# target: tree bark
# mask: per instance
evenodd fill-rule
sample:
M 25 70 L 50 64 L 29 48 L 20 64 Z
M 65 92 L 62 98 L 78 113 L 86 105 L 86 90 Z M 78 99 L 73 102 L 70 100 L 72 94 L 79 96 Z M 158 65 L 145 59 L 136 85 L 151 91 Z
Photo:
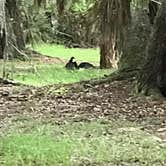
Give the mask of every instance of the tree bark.
M 117 64 L 118 62 L 118 49 L 117 51 L 115 44 L 116 46 L 116 41 L 114 40 L 106 42 L 105 42 L 101 44 L 100 45 L 100 67 L 103 68 L 118 68 Z
M 100 47 L 100 67 L 103 68 L 117 68 L 117 64 L 121 53 L 121 48 L 123 43 L 124 33 L 123 33 L 125 26 L 129 23 L 130 19 L 130 0 L 103 0 L 101 1 L 100 2 L 99 12 L 100 28 L 101 32 Z
M 146 56 L 146 61 L 138 77 L 138 81 L 137 88 L 138 92 L 144 94 L 149 95 L 155 91 L 160 92 L 165 96 L 166 96 L 166 1 L 164 0 L 155 19 L 153 31 L 151 35 L 147 49 Z
M 149 21 L 147 13 L 142 9 L 137 9 L 132 12 L 132 17 L 131 22 L 128 26 L 125 31 L 125 37 L 123 46 L 122 51 L 122 55 L 118 64 L 118 67 L 120 71 L 129 71 L 127 70 L 133 71 L 133 70 L 141 68 L 145 60 L 146 48 L 149 38 L 151 30 L 151 26 Z
M 12 57 L 16 56 L 16 52 L 17 52 L 14 47 L 15 47 L 19 50 L 24 50 L 25 48 L 25 43 L 23 35 L 23 29 L 21 26 L 21 17 L 18 5 L 18 1 L 14 0 L 7 0 L 6 3 L 5 9 L 5 13 L 6 17 L 5 16 L 6 29 L 2 28 L 0 30 L 1 30 L 0 37 L 0 59 L 1 59 L 5 58 L 3 57 L 5 48 L 5 46 L 8 47 L 7 50 L 8 54 L 12 56 Z M 7 32 L 4 31 L 6 30 Z M 6 40 L 7 37 L 7 42 Z
M 5 50 L 6 42 L 6 34 L 5 36 L 6 33 L 4 29 L 2 29 L 0 35 L 0 59 L 3 59 Z M 0 27 L 0 29 L 1 29 L 1 28 Z
M 153 24 L 154 22 L 154 20 L 156 16 L 159 6 L 159 4 L 154 1 L 149 1 L 148 5 L 149 11 L 148 15 L 149 17 L 150 23 Z
M 7 8 L 8 13 L 10 18 L 13 29 L 13 30 L 15 37 L 16 40 L 15 45 L 18 49 L 23 50 L 25 49 L 25 43 L 24 39 L 23 30 L 21 16 L 21 12 L 19 8 L 19 1 L 13 0 L 7 0 L 6 6 Z
M 4 57 L 6 42 L 6 20 L 5 9 L 5 5 L 6 1 L 5 0 L 1 0 L 0 3 L 0 58 L 3 58 Z

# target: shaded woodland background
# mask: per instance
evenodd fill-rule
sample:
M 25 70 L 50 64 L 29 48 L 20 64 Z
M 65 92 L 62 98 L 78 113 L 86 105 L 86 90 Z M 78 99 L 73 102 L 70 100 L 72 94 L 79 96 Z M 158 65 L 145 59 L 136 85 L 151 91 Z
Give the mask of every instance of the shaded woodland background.
M 0 166 L 43 166 L 47 165 L 70 166 L 158 166 L 166 166 L 166 67 L 166 1 L 152 0 L 56 0 L 0 0 L 0 7 L 0 106 Z M 78 64 L 87 63 L 93 66 L 89 69 L 76 67 L 72 68 L 66 66 L 71 58 L 71 64 Z M 76 62 L 72 61 L 71 57 L 75 57 Z

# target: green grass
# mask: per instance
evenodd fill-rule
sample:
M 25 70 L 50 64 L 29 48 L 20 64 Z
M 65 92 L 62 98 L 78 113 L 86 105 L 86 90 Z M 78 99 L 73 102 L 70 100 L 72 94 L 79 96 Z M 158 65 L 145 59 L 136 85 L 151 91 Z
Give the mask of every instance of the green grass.
M 77 61 L 83 61 L 94 62 L 98 64 L 99 64 L 100 55 L 99 53 L 99 49 L 88 49 L 72 48 L 66 48 L 63 46 L 61 45 L 42 44 L 34 46 L 34 49 L 44 55 L 47 55 L 53 57 L 58 57 L 64 59 L 71 59 L 69 58 L 73 56 L 75 57 Z
M 21 135 L 13 135 L 6 138 L 2 140 L 1 151 L 2 155 L 4 155 L 1 160 L 2 164 L 4 163 L 5 166 L 19 166 L 19 165 L 23 166 L 34 165 L 34 166 L 39 165 L 43 166 L 48 164 L 51 165 L 63 163 L 65 165 L 67 165 L 72 154 L 71 148 L 73 148 L 73 143 L 70 139 L 66 138 L 62 138 L 61 140 L 55 139 L 49 136 L 36 135 L 28 134 L 23 134 Z
M 140 130 L 138 126 L 125 122 L 113 122 L 101 123 L 100 121 L 87 123 L 83 122 L 77 123 L 69 123 L 60 126 L 44 125 L 40 123 L 32 123 L 32 120 L 31 123 L 22 123 L 12 130 L 5 136 L 0 139 L 0 165 L 5 166 L 46 166 L 44 165 L 51 166 L 71 166 L 90 165 L 95 163 L 101 165 L 112 163 L 113 165 L 118 164 L 123 162 L 130 163 L 143 163 L 151 165 L 155 163 L 162 162 L 166 163 L 166 147 L 164 144 L 161 146 L 154 136 L 146 133 Z
M 34 65 L 37 69 L 35 72 L 26 70 L 23 69 L 31 66 L 31 64 L 27 62 L 28 63 L 18 62 L 17 61 L 12 64 L 17 68 L 17 66 L 22 67 L 22 71 L 16 69 L 13 76 L 10 74 L 13 69 L 9 69 L 11 68 L 11 64 L 9 61 L 7 66 L 11 78 L 13 77 L 15 81 L 17 81 L 24 84 L 37 86 L 41 86 L 53 84 L 62 84 L 73 83 L 96 78 L 100 78 L 113 72 L 112 70 L 102 70 L 98 69 L 82 70 L 77 70 L 73 71 L 67 70 L 64 68 L 65 64 L 57 64 L 51 65 L 34 62 L 35 65 Z M 68 60 L 71 56 L 75 56 L 77 61 L 78 62 L 85 61 L 92 62 L 96 65 L 100 64 L 99 63 L 99 50 L 97 49 L 90 49 L 68 48 L 63 47 L 65 46 L 57 45 L 45 44 L 35 45 L 34 49 L 44 55 L 52 56 L 53 57 L 57 57 Z M 0 71 L 2 71 L 2 64 L 0 68 Z
M 57 65 L 39 65 L 38 67 L 37 65 L 37 70 L 35 73 L 31 72 L 16 72 L 14 75 L 15 80 L 24 84 L 30 85 L 41 86 L 53 84 L 64 84 L 78 82 L 85 80 L 88 80 L 96 78 L 100 78 L 104 76 L 106 74 L 108 74 L 112 72 L 111 70 L 90 69 L 88 70 L 76 70 L 74 71 L 70 70 L 66 70 L 63 66 Z
M 78 82 L 86 80 L 95 79 L 95 78 L 99 79 L 105 75 L 109 75 L 114 71 L 112 70 L 104 70 L 96 69 L 82 70 L 84 69 L 71 71 L 64 68 L 65 64 L 50 64 L 43 63 L 36 61 L 34 61 L 34 63 L 32 58 L 31 62 L 21 62 L 21 61 L 7 62 L 7 72 L 9 73 L 9 77 L 14 79 L 14 80 L 24 84 L 36 86 L 42 86 L 54 84 L 65 84 Z M 35 45 L 34 49 L 39 52 L 43 54 L 43 56 L 46 55 L 54 57 L 57 57 L 68 60 L 72 55 L 76 57 L 77 62 L 85 61 L 90 62 L 96 65 L 99 65 L 99 50 L 97 49 L 90 49 L 68 48 L 63 47 L 65 46 L 57 45 L 45 44 Z M 2 73 L 2 69 L 3 65 L 0 65 L 0 73 Z M 11 71 L 15 71 L 13 76 L 12 76 Z M 37 70 L 33 70 L 34 65 Z M 12 63 L 15 69 L 13 70 L 12 67 Z M 27 68 L 31 68 L 32 71 L 31 71 Z

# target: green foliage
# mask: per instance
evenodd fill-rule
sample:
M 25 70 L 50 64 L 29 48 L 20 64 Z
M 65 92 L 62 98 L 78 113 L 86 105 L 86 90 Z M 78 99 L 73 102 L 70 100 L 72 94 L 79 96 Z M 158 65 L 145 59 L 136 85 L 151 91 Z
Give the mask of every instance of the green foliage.
M 132 4 L 133 9 L 138 8 L 146 8 L 147 9 L 148 4 L 149 0 L 132 0 L 131 2 L 131 6 Z
M 65 1 L 65 8 L 66 7 L 65 13 L 60 16 L 58 14 L 58 10 L 55 1 L 52 0 L 47 3 L 43 0 L 35 0 L 35 4 L 34 6 L 33 0 L 27 1 L 23 0 L 21 5 L 20 7 L 22 11 L 22 16 L 25 38 L 27 43 L 31 43 L 34 44 L 35 42 L 42 41 L 50 43 L 58 43 L 65 44 L 68 46 L 73 46 L 73 45 L 85 47 L 86 46 L 91 47 L 96 44 L 95 41 L 96 37 L 89 35 L 88 39 L 86 39 L 88 35 L 86 35 L 87 32 L 91 32 L 86 28 L 86 23 L 83 21 L 87 20 L 83 14 L 88 11 L 89 8 L 94 4 L 95 0 Z M 63 2 L 64 2 L 64 1 L 58 1 L 58 4 Z
M 42 40 L 43 41 L 51 43 L 57 43 L 66 44 L 67 46 L 71 46 L 75 45 L 83 47 L 91 47 L 96 46 L 98 42 L 99 34 L 96 29 L 89 27 L 89 23 L 93 23 L 96 18 L 88 17 L 93 14 L 89 10 L 98 0 L 71 0 L 69 1 L 65 0 L 66 12 L 64 18 L 60 19 L 58 15 L 55 1 L 53 0 L 45 1 L 47 0 L 29 0 L 27 1 L 23 0 L 18 3 L 21 10 L 21 14 L 22 18 L 25 38 L 27 43 L 34 43 Z M 147 6 L 147 0 L 143 1 L 133 0 L 132 2 L 133 6 Z M 55 24 L 51 27 L 50 23 L 46 15 L 46 11 L 51 14 L 53 20 L 52 20 Z M 90 12 L 89 15 L 86 14 Z M 62 3 L 63 1 L 59 1 Z
M 54 1 L 50 1 L 49 6 L 48 4 L 47 9 L 45 5 L 41 5 L 46 3 L 43 3 L 45 2 L 35 0 L 35 5 L 32 0 L 28 1 L 22 1 L 22 3 L 20 7 L 22 11 L 22 16 L 24 32 L 26 43 L 31 43 L 33 44 L 40 41 L 46 41 L 50 40 L 50 42 L 52 41 L 53 31 L 50 24 L 49 20 L 46 13 L 49 12 L 53 12 L 55 9 L 55 3 L 52 2 Z M 40 3 L 41 7 L 37 7 Z M 54 9 L 53 7 L 54 5 Z
M 88 11 L 88 9 L 92 7 L 96 1 L 97 0 L 80 0 L 74 3 L 73 4 L 72 9 L 73 11 L 83 13 Z

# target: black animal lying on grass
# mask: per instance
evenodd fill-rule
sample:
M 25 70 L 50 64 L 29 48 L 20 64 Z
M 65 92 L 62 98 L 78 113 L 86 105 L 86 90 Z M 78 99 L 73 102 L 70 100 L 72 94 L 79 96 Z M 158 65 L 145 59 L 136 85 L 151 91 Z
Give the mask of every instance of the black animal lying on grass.
M 72 69 L 70 70 L 79 69 L 86 69 L 95 68 L 95 66 L 90 63 L 86 62 L 83 62 L 78 65 L 76 62 L 74 57 L 71 57 L 67 64 L 64 66 L 68 69 Z
M 78 64 L 76 62 L 74 57 L 71 57 L 67 64 L 66 63 L 65 67 L 70 70 L 78 69 Z
M 95 68 L 93 65 L 87 62 L 84 62 L 80 63 L 78 67 L 80 68 L 78 69 L 82 68 L 86 69 Z

